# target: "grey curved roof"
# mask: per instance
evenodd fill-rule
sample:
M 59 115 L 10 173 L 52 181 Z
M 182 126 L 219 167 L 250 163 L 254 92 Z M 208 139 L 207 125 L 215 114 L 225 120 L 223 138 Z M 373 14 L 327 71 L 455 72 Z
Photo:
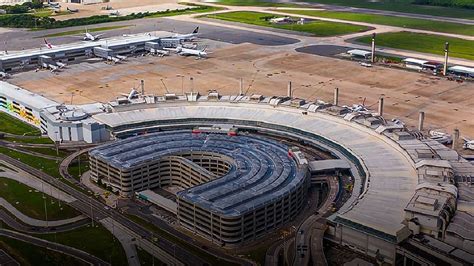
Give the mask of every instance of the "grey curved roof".
M 404 219 L 404 208 L 411 198 L 418 183 L 418 178 L 414 163 L 406 151 L 400 147 L 397 143 L 367 127 L 344 120 L 339 117 L 326 114 L 309 112 L 304 116 L 299 109 L 280 106 L 276 108 L 270 105 L 244 102 L 218 102 L 204 101 L 195 103 L 181 102 L 160 103 L 154 108 L 96 115 L 95 119 L 106 124 L 111 128 L 153 121 L 170 121 L 178 119 L 206 119 L 210 121 L 216 119 L 245 121 L 258 121 L 277 125 L 281 125 L 318 135 L 338 144 L 348 150 L 362 162 L 368 175 L 368 183 L 362 184 L 356 180 L 355 187 L 362 186 L 364 190 L 362 194 L 350 199 L 341 209 L 338 213 L 339 217 L 352 222 L 396 237 L 405 227 L 402 223 Z
M 227 215 L 238 215 L 249 210 L 253 210 L 264 204 L 278 200 L 298 188 L 301 183 L 305 182 L 307 169 L 298 166 L 296 162 L 288 156 L 288 147 L 272 140 L 255 136 L 228 136 L 224 134 L 194 134 L 182 130 L 177 131 L 149 134 L 122 140 L 98 147 L 90 151 L 90 155 L 107 162 L 114 167 L 122 169 L 132 169 L 154 161 L 158 162 L 160 158 L 185 152 L 194 151 L 214 153 L 225 155 L 233 159 L 231 170 L 222 177 L 200 185 L 179 192 L 178 196 L 204 208 Z

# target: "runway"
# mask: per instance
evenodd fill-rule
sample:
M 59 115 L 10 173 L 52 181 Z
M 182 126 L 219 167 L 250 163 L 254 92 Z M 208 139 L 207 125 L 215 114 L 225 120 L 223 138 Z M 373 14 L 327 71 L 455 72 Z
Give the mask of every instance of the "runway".
M 119 36 L 126 34 L 135 34 L 159 31 L 165 31 L 183 34 L 192 32 L 198 25 L 200 28 L 200 38 L 232 44 L 250 43 L 259 45 L 274 46 L 293 44 L 299 42 L 297 38 L 284 37 L 269 33 L 265 34 L 240 29 L 236 29 L 205 24 L 205 23 L 181 21 L 169 18 L 162 18 L 152 19 L 148 18 L 136 20 L 106 23 L 94 25 L 93 27 L 128 26 L 128 27 L 108 31 L 104 32 L 103 38 Z M 44 36 L 67 31 L 84 30 L 84 26 L 36 31 L 30 31 L 22 29 L 13 29 L 6 31 L 0 33 L 0 40 L 8 40 L 1 49 L 9 51 L 37 48 L 44 45 Z M 47 38 L 48 41 L 54 45 L 64 44 L 81 41 L 81 36 L 73 35 Z

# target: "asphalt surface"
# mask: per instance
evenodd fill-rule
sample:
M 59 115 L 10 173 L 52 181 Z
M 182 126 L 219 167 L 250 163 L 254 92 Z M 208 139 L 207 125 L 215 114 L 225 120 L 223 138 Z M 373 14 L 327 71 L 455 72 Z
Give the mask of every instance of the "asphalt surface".
M 223 42 L 232 44 L 249 43 L 260 45 L 273 46 L 293 44 L 299 42 L 299 40 L 270 34 L 265 34 L 242 30 L 197 23 L 193 22 L 180 21 L 163 18 L 151 19 L 145 19 L 97 24 L 89 27 L 93 28 L 126 25 L 130 25 L 130 27 L 107 31 L 103 37 L 104 38 L 129 34 L 135 34 L 148 32 L 163 31 L 173 32 L 183 34 L 192 32 L 199 25 L 200 38 Z M 44 44 L 43 36 L 60 32 L 79 30 L 83 30 L 84 26 L 56 29 L 37 31 L 30 31 L 22 29 L 10 29 L 9 31 L 0 33 L 0 40 L 7 40 L 6 46 L 6 50 L 18 50 L 42 47 Z M 47 38 L 48 41 L 54 45 L 65 44 L 82 40 L 80 36 L 63 36 Z M 5 51 L 5 45 L 2 41 L 1 50 Z
M 0 250 L 0 265 L 5 266 L 19 266 L 20 264 L 8 254 L 3 250 Z
M 344 46 L 332 45 L 309 45 L 311 46 L 306 46 L 294 49 L 298 52 L 316 55 L 323 56 L 333 56 L 338 54 L 345 53 L 349 50 L 353 49 L 352 48 Z
M 7 225 L 17 231 L 28 233 L 39 233 L 37 234 L 45 233 L 64 232 L 76 229 L 86 225 L 90 223 L 90 219 L 85 219 L 75 222 L 63 225 L 57 226 L 50 226 L 46 227 L 26 225 L 20 222 L 16 219 L 11 216 L 7 211 L 0 209 L 0 220 Z
M 329 177 L 328 179 L 329 189 L 328 194 L 324 202 L 318 210 L 318 213 L 312 215 L 303 222 L 298 229 L 298 233 L 296 236 L 296 255 L 292 265 L 297 266 L 308 265 L 312 253 L 315 258 L 321 258 L 318 261 L 324 265 L 322 258 L 324 258 L 323 245 L 311 245 L 311 238 L 314 242 L 320 237 L 324 236 L 324 231 L 319 230 L 317 229 L 324 228 L 324 222 L 323 215 L 329 212 L 332 204 L 336 198 L 338 191 L 338 181 L 336 177 Z
M 86 225 L 90 223 L 90 219 L 85 219 L 75 222 L 63 225 L 57 226 L 36 226 L 26 225 L 20 222 L 16 219 L 12 217 L 9 213 L 4 210 L 0 210 L 0 220 L 7 225 L 17 231 L 31 233 L 46 233 L 63 232 L 73 230 L 81 227 Z
M 80 250 L 67 246 L 38 238 L 20 233 L 13 231 L 4 229 L 0 229 L 0 235 L 6 237 L 11 238 L 25 242 L 38 246 L 66 254 L 75 257 L 93 265 L 110 265 L 110 264 L 90 254 Z
M 142 238 L 152 242 L 154 236 L 152 232 L 146 228 L 130 220 L 117 211 L 109 208 L 103 203 L 94 198 L 84 194 L 65 183 L 56 180 L 56 179 L 41 171 L 14 159 L 0 153 L 0 159 L 10 164 L 12 164 L 24 171 L 36 176 L 46 182 L 52 184 L 63 191 L 67 193 L 78 200 L 71 203 L 71 206 L 77 209 L 90 217 L 93 216 L 93 219 L 97 222 L 105 218 L 110 217 L 116 222 L 127 228 Z M 156 245 L 169 254 L 174 254 L 182 262 L 188 265 L 205 265 L 210 263 L 196 256 L 185 249 L 167 240 L 162 238 Z M 241 264 L 245 264 L 247 262 L 227 255 L 223 255 L 223 259 L 235 262 Z

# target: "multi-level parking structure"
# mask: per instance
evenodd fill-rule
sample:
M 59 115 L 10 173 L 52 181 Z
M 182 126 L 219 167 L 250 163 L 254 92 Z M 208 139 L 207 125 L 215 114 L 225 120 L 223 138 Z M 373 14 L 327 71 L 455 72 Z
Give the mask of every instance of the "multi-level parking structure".
M 242 136 L 230 136 L 223 134 L 193 134 L 190 130 L 156 133 L 130 138 L 101 146 L 90 151 L 90 162 L 92 178 L 108 184 L 119 190 L 122 195 L 129 196 L 135 191 L 175 185 L 184 189 L 177 194 L 177 214 L 180 225 L 219 244 L 240 244 L 257 238 L 289 221 L 297 215 L 304 205 L 309 184 L 309 176 L 306 164 L 301 164 L 288 153 L 289 147 L 269 139 L 254 135 Z

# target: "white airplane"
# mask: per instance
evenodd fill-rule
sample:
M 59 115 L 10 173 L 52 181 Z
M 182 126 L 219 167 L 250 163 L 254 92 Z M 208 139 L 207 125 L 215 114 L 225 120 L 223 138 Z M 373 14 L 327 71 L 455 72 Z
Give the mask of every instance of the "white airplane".
M 270 19 L 270 22 L 276 24 L 288 23 L 292 21 L 290 17 L 286 16 L 285 17 L 281 17 L 275 18 Z
M 169 56 L 170 52 L 171 51 L 165 50 L 155 49 L 151 51 L 151 54 L 156 55 L 159 57 Z
M 185 56 L 194 56 L 198 57 L 196 59 L 206 58 L 208 55 L 208 54 L 204 48 L 203 50 L 195 49 L 184 48 L 181 46 L 179 46 L 175 49 L 174 49 L 178 55 Z
M 474 150 L 474 140 L 466 139 L 468 138 L 463 137 L 462 139 L 466 142 L 463 145 L 463 149 L 465 149 Z
M 434 140 L 442 144 L 447 145 L 452 143 L 452 137 L 451 135 L 440 131 L 434 130 L 430 130 L 429 133 L 430 136 L 429 139 Z
M 119 10 L 116 10 L 111 12 L 108 14 L 111 16 L 120 16 L 120 14 Z
M 131 88 L 130 92 L 128 93 L 120 93 L 120 95 L 125 97 L 129 100 L 131 100 L 139 97 L 141 93 L 138 92 L 135 88 Z
M 55 47 L 45 39 L 47 38 L 44 38 L 44 42 L 46 47 L 49 49 L 51 49 Z
M 56 64 L 59 68 L 60 69 L 67 67 L 66 66 L 66 64 L 61 62 L 56 62 Z
M 10 78 L 10 74 L 6 73 L 7 72 L 0 71 L 0 79 L 5 79 Z
M 107 60 L 112 62 L 115 63 L 119 63 L 121 60 L 119 58 L 111 56 L 109 56 L 108 55 Z
M 192 33 L 186 34 L 176 34 L 172 36 L 172 38 L 176 38 L 185 41 L 191 41 L 195 39 L 199 33 L 198 34 L 199 28 L 199 26 L 195 28 L 195 29 Z
M 89 32 L 87 28 L 86 29 L 84 35 L 84 40 L 87 41 L 98 41 L 101 37 L 102 36 L 106 34 L 100 34 L 94 35 Z
M 68 7 L 67 6 L 67 11 L 72 12 L 70 13 L 75 13 L 79 12 L 79 9 L 72 9 Z
M 47 1 L 49 2 L 44 6 L 47 6 L 55 8 L 59 8 L 62 6 L 58 3 L 54 2 Z
M 114 56 L 116 57 L 122 61 L 128 58 L 127 57 L 127 56 L 118 55 Z

